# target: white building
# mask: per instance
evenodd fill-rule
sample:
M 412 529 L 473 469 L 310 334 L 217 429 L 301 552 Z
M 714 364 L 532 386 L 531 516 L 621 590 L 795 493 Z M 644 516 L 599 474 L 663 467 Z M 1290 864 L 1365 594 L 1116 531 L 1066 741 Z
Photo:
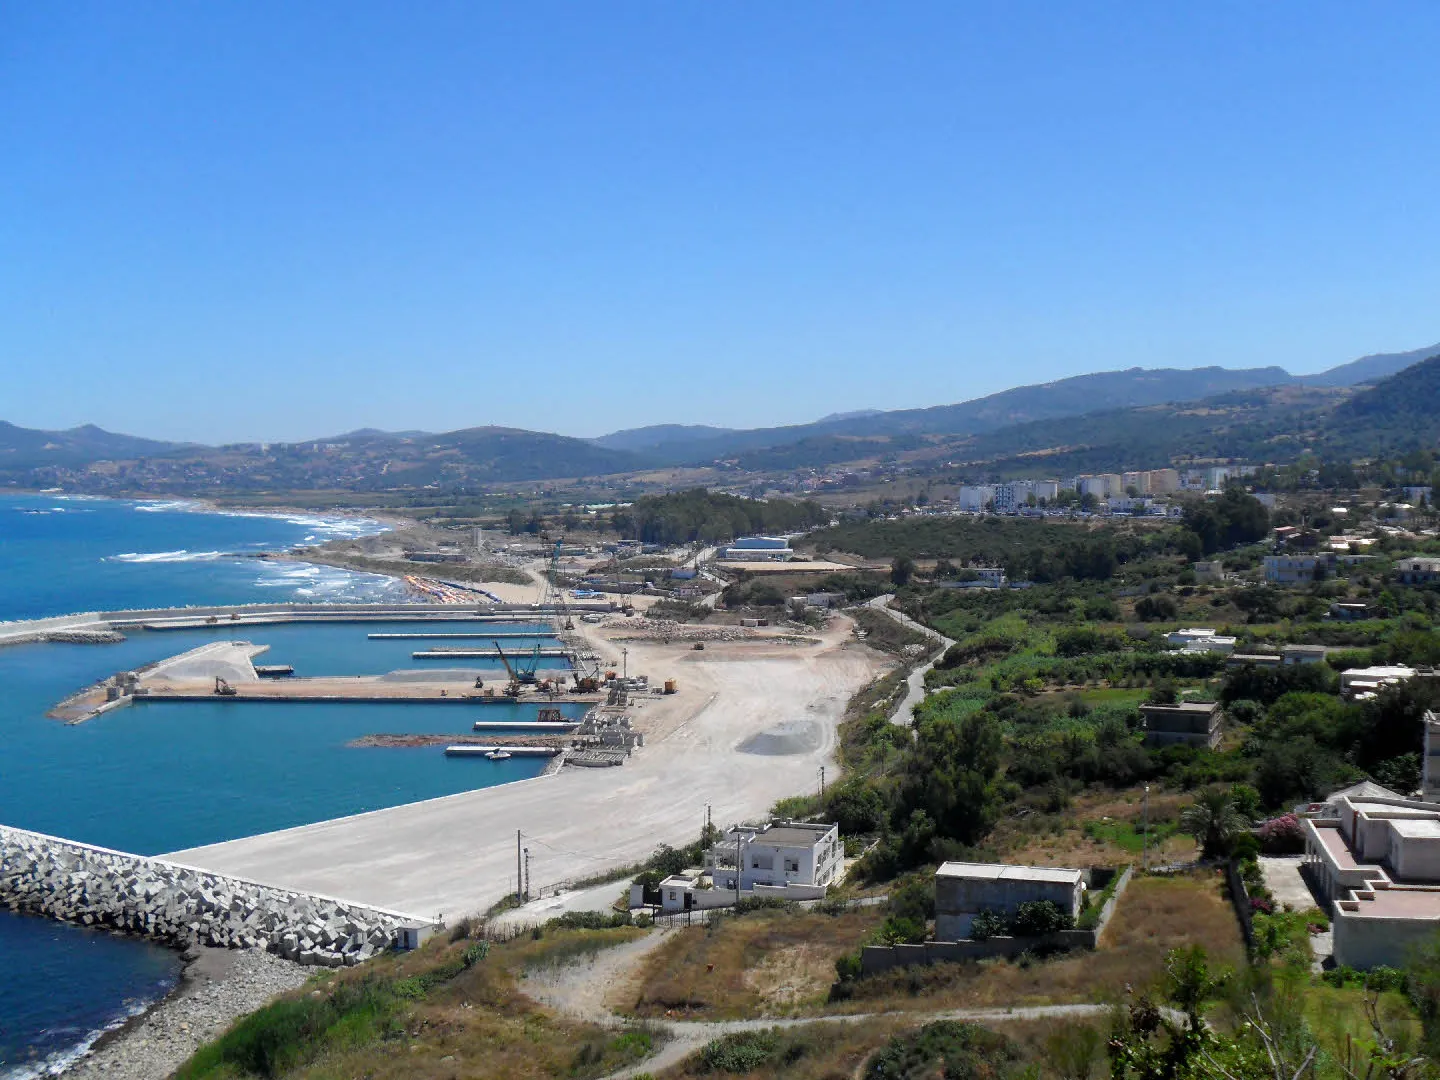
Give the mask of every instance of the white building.
M 1362 698 L 1373 695 L 1388 686 L 1397 685 L 1417 676 L 1416 670 L 1407 666 L 1382 666 L 1348 669 L 1340 673 L 1340 691 L 1342 696 L 1354 698 Z
M 965 485 L 960 488 L 956 497 L 956 503 L 959 510 L 976 511 L 984 510 L 995 500 L 996 492 L 995 485 Z
M 1394 571 L 1403 583 L 1412 585 L 1432 583 L 1440 579 L 1440 558 L 1426 557 L 1411 557 L 1397 560 L 1394 565 Z
M 1440 929 L 1440 803 L 1405 798 L 1369 781 L 1333 795 L 1304 818 L 1306 871 L 1331 912 L 1335 964 L 1364 970 L 1382 965 L 1402 968 L 1413 949 L 1430 941 Z
M 1151 492 L 1150 479 L 1150 473 L 1146 471 L 1122 472 L 1122 480 L 1123 490 L 1127 493 L 1132 489 L 1139 495 L 1147 495 Z
M 705 867 L 691 868 L 662 880 L 660 887 L 661 910 L 666 913 L 730 906 L 740 899 L 772 897 L 789 900 L 823 899 L 829 885 L 836 881 L 843 865 L 843 849 L 836 824 L 779 821 L 762 825 L 731 828 L 705 855 Z M 631 905 L 641 905 L 636 889 L 632 888 Z
M 1173 631 L 1165 635 L 1165 639 L 1169 645 L 1182 647 L 1193 642 L 1216 638 L 1217 634 L 1216 628 L 1185 628 Z
M 1322 645 L 1291 644 L 1282 646 L 1281 653 L 1284 665 L 1290 666 L 1302 664 L 1323 662 L 1327 658 L 1328 651 L 1326 647 Z
M 737 539 L 721 552 L 719 556 L 723 560 L 760 562 L 767 561 L 788 561 L 795 555 L 784 537 L 771 537 L 751 536 Z
M 1022 903 L 1047 899 L 1073 918 L 1079 913 L 1085 887 L 1083 871 L 1076 869 L 955 862 L 945 862 L 937 870 L 935 876 L 936 921 L 935 940 L 956 941 L 969 939 L 974 917 L 983 911 L 1012 916 Z

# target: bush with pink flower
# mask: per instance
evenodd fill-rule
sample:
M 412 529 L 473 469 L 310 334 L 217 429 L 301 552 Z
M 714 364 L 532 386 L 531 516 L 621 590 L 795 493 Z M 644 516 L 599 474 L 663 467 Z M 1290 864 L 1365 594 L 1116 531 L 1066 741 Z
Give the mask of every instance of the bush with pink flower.
M 1262 822 L 1256 831 L 1262 851 L 1267 854 L 1275 855 L 1298 854 L 1303 852 L 1305 846 L 1303 829 L 1298 818 L 1293 814 L 1284 814 Z

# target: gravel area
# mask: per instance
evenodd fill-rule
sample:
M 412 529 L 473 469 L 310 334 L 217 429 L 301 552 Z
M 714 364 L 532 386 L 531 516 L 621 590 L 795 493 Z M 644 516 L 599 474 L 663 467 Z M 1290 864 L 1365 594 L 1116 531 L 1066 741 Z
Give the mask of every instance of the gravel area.
M 80 1080 L 103 1077 L 121 1080 L 162 1080 L 186 1061 L 200 1046 L 223 1033 L 236 1019 L 257 1009 L 279 993 L 301 986 L 316 971 L 259 950 L 237 951 L 208 948 L 196 950 L 196 957 L 186 969 L 181 987 L 169 999 L 98 1044 L 94 1051 L 62 1074 Z

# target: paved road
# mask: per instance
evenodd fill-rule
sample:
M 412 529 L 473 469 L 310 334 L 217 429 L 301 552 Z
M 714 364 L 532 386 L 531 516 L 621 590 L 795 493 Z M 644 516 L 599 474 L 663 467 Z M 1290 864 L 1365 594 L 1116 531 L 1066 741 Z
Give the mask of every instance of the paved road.
M 924 681 L 926 675 L 949 647 L 955 644 L 953 640 L 938 632 L 917 622 L 889 605 L 894 598 L 892 594 L 885 594 L 868 602 L 868 606 L 885 614 L 908 628 L 923 634 L 940 645 L 940 649 L 932 660 L 912 671 L 907 680 L 907 693 L 891 716 L 891 723 L 904 726 L 913 726 L 915 708 L 924 700 L 926 693 Z

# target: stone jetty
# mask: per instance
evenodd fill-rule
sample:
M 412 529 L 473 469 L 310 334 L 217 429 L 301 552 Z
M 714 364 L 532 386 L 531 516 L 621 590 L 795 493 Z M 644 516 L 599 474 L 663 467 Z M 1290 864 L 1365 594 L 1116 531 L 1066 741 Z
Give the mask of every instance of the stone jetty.
M 392 947 L 412 947 L 430 931 L 429 922 L 415 916 L 279 888 L 169 862 L 78 843 L 0 825 L 0 903 L 13 910 L 53 917 L 63 921 L 139 934 L 170 944 L 263 949 L 303 964 L 334 967 L 356 964 Z

